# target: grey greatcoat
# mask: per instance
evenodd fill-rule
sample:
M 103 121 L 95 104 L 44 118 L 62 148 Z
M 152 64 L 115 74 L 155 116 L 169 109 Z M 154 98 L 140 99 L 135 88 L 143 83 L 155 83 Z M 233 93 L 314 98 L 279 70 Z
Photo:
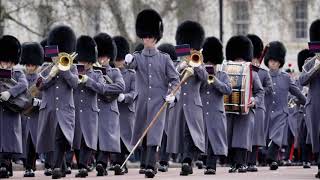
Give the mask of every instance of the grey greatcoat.
M 131 64 L 128 65 L 129 68 L 136 70 L 136 90 L 137 94 L 136 107 L 136 116 L 134 124 L 133 133 L 131 143 L 132 145 L 136 144 L 138 140 L 141 136 L 143 132 L 150 123 L 165 101 L 165 97 L 170 93 L 169 83 L 172 84 L 171 88 L 174 88 L 179 82 L 179 76 L 177 72 L 169 55 L 161 52 L 154 48 L 144 48 L 141 52 L 137 52 L 133 54 L 134 58 Z M 160 116 L 157 121 L 152 128 L 148 132 L 146 137 L 148 146 L 160 146 L 162 138 L 165 122 L 165 113 L 163 112 Z
M 254 117 L 254 123 L 253 138 L 252 142 L 253 146 L 266 146 L 266 138 L 265 134 L 266 134 L 265 130 L 266 118 L 266 107 L 265 98 L 273 93 L 272 81 L 268 71 L 264 69 L 260 68 L 258 72 L 258 74 L 259 78 L 264 90 L 265 94 L 265 95 L 260 104 L 256 105 Z
M 125 98 L 123 102 L 118 102 L 118 106 L 120 114 L 120 133 L 121 139 L 129 151 L 132 149 L 131 141 L 132 135 L 133 125 L 135 118 L 135 99 L 136 95 L 135 86 L 136 81 L 135 78 L 136 78 L 135 71 L 130 69 L 121 69 L 121 73 L 123 77 L 125 84 L 125 88 L 126 86 L 124 93 Z
M 30 132 L 31 139 L 34 146 L 35 148 L 36 146 L 37 141 L 38 125 L 39 112 L 38 110 L 34 110 L 30 115 L 26 116 L 22 116 L 22 119 L 26 121 L 26 130 L 24 135 L 26 140 Z M 29 87 L 33 86 L 37 81 L 38 77 L 39 77 L 37 73 L 33 73 L 35 74 L 26 74 L 26 76 L 28 83 Z M 42 98 L 38 97 L 36 98 L 40 99 Z M 40 107 L 36 107 L 34 108 L 38 108 Z
M 102 91 L 104 84 L 104 80 L 102 74 L 103 73 L 95 72 L 91 69 L 86 72 L 86 74 L 88 77 L 88 81 L 83 84 L 79 84 L 77 88 L 74 90 L 75 104 L 76 115 L 75 118 L 75 132 L 73 144 L 73 149 L 80 149 L 81 145 L 81 139 L 83 138 L 86 145 L 88 147 L 95 150 L 97 149 L 98 133 L 98 120 L 99 116 L 98 115 L 99 111 L 98 107 L 97 98 L 98 93 L 102 93 Z
M 307 101 L 305 105 L 306 115 L 305 119 L 307 128 L 308 129 L 310 134 L 313 153 L 319 153 L 320 151 L 320 128 L 319 113 L 318 115 L 320 104 L 320 75 L 319 70 L 318 70 L 314 67 L 315 65 L 315 59 L 311 59 L 305 63 L 304 68 L 303 66 L 303 71 L 300 76 L 299 79 L 302 86 L 307 86 L 310 88 L 309 89 L 307 97 Z
M 246 149 L 250 151 L 251 151 L 252 145 L 252 141 L 254 134 L 253 135 L 254 122 L 254 118 L 255 110 L 251 109 L 248 114 L 244 115 L 231 114 L 227 114 L 227 123 L 228 143 L 229 149 L 232 148 L 239 148 Z M 264 91 L 258 75 L 256 72 L 252 72 L 252 84 L 253 88 L 252 90 L 252 94 L 255 100 L 256 106 L 260 106 L 261 102 L 264 97 Z
M 226 116 L 224 106 L 224 100 L 223 95 L 230 95 L 232 91 L 232 87 L 228 75 L 222 71 L 218 71 L 215 80 L 213 84 L 204 83 L 201 89 L 201 96 L 203 104 L 203 113 L 205 125 L 206 139 L 206 144 L 210 143 L 212 148 L 215 155 L 222 155 L 227 156 L 228 150 L 227 131 L 227 127 Z
M 22 148 L 22 133 L 21 118 L 20 114 L 7 109 L 0 103 L 0 153 L 22 153 L 23 149 Z M 10 89 L 4 89 L 2 85 L 0 85 L 0 92 L 7 91 L 11 94 L 11 98 L 16 97 L 22 93 L 27 90 L 28 84 L 28 83 L 25 76 L 23 72 L 19 70 L 13 70 L 13 79 L 18 83 Z M 1 84 L 1 79 L 0 82 Z
M 125 83 L 121 74 L 120 70 L 117 68 L 111 68 L 110 66 L 106 66 L 106 72 L 107 74 L 113 82 L 112 84 L 105 83 L 102 91 L 103 93 L 98 96 L 98 106 L 100 110 L 99 114 L 98 131 L 98 144 L 99 150 L 109 152 L 121 152 L 120 145 L 120 130 L 119 115 L 119 111 L 117 101 L 115 98 L 112 102 L 103 101 L 102 95 L 111 94 L 118 94 L 122 93 L 125 89 Z
M 58 124 L 71 147 L 73 140 L 74 136 L 75 124 L 75 110 L 73 93 L 74 89 L 78 87 L 78 72 L 76 66 L 72 64 L 70 70 L 64 71 L 59 71 L 57 75 L 53 78 L 48 78 L 42 81 L 40 89 L 42 93 L 42 101 L 40 106 L 39 119 L 38 125 L 37 148 L 36 148 L 38 153 L 50 152 L 55 150 L 55 143 L 56 129 Z M 43 76 L 47 77 L 52 68 L 49 68 L 43 72 Z
M 274 91 L 272 99 L 271 112 L 269 119 L 269 138 L 276 144 L 281 147 L 283 143 L 282 142 L 284 138 L 284 133 L 288 131 L 286 131 L 289 112 L 288 109 L 288 92 L 297 97 L 304 105 L 306 99 L 297 86 L 291 78 L 286 72 L 281 72 L 281 70 L 277 70 L 279 71 L 270 72 L 271 78 L 272 78 L 273 86 Z
M 203 114 L 203 105 L 201 99 L 200 92 L 200 88 L 202 83 L 206 83 L 208 79 L 208 74 L 203 65 L 194 68 L 194 75 L 190 77 L 181 87 L 180 97 L 177 102 L 170 104 L 168 113 L 168 129 L 167 134 L 168 138 L 167 143 L 167 152 L 172 153 L 183 153 L 185 141 L 184 136 L 185 132 L 186 124 L 190 132 L 194 144 L 200 151 L 205 152 L 205 134 Z M 178 64 L 177 68 L 178 72 L 183 70 L 180 70 Z

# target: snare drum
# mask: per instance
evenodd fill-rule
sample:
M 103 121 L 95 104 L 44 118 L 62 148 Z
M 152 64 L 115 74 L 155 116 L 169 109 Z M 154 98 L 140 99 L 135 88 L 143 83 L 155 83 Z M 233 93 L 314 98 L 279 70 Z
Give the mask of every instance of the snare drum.
M 221 70 L 227 73 L 230 79 L 232 86 L 232 94 L 230 95 L 225 95 L 224 98 L 225 107 L 226 113 L 241 114 L 248 114 L 248 113 L 250 109 L 248 106 L 249 103 L 252 95 L 252 74 L 251 63 L 249 62 L 235 62 L 227 61 L 229 62 L 224 62 L 221 66 Z

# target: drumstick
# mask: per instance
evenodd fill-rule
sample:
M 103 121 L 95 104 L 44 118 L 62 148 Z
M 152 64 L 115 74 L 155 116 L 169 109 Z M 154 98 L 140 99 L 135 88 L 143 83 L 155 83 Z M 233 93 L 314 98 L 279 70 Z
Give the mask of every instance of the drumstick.
M 267 44 L 263 50 L 260 57 L 259 58 L 259 65 L 258 68 L 262 62 L 262 61 L 264 58 L 269 47 L 269 44 Z
M 160 109 L 156 114 L 155 116 L 150 123 L 147 128 L 146 128 L 141 136 L 133 148 L 130 153 L 127 157 L 126 159 L 121 166 L 121 170 L 122 169 L 131 156 L 139 145 L 143 139 L 146 135 L 147 133 L 153 126 L 154 125 L 161 114 L 166 108 L 168 104 L 168 103 L 166 100 L 163 105 L 162 105 Z M 185 75 L 180 82 L 171 93 L 174 97 L 176 95 L 178 91 L 182 84 L 184 84 L 188 79 L 191 75 L 189 74 L 187 75 Z

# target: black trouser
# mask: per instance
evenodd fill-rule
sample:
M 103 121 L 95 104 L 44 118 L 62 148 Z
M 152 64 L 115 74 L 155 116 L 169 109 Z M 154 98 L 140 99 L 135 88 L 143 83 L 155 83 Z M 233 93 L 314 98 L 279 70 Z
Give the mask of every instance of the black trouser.
M 238 168 L 241 166 L 242 166 L 246 165 L 247 155 L 247 150 L 242 148 L 231 148 L 229 151 L 230 155 L 229 153 L 230 162 L 231 166 Z
M 285 153 L 284 160 L 289 160 L 290 156 L 291 148 L 294 143 L 294 136 L 289 127 L 287 128 L 289 128 L 288 131 L 287 139 L 288 143 L 288 146 L 285 147 Z
M 269 148 L 268 146 L 267 159 L 267 163 L 276 162 L 278 159 L 278 155 L 280 147 L 276 144 L 273 142 L 271 142 Z
M 88 167 L 89 161 L 91 157 L 93 150 L 87 146 L 83 137 L 82 136 L 81 142 L 81 146 L 79 156 L 79 164 L 78 162 L 79 167 L 78 167 L 79 169 L 83 168 L 87 169 Z
M 147 146 L 147 141 L 146 136 L 143 140 L 141 150 L 141 155 L 140 168 L 145 169 L 151 169 L 155 170 L 156 169 L 156 165 L 157 159 L 156 160 L 157 150 L 157 146 Z
M 252 148 L 252 152 L 248 152 L 248 154 L 247 161 L 248 165 L 256 165 L 258 151 L 259 147 L 257 146 L 253 146 Z
M 110 155 L 111 153 L 106 151 L 102 151 L 99 146 L 99 141 L 100 141 L 98 138 L 98 148 L 96 154 L 96 158 L 97 164 L 102 164 L 104 168 L 106 168 L 108 164 L 108 159 L 109 161 Z
M 35 170 L 36 168 L 35 161 L 36 163 L 36 151 L 34 145 L 33 141 L 32 143 L 32 138 L 30 132 L 27 137 L 26 148 L 27 155 L 26 159 L 25 168 L 28 170 Z
M 185 122 L 184 132 L 184 136 L 183 157 L 182 163 L 189 163 L 187 164 L 192 165 L 192 163 L 193 159 L 199 155 L 201 151 L 198 148 L 194 143 L 192 137 L 192 136 L 188 127 L 187 123 Z
M 46 152 L 48 153 L 44 153 L 45 157 L 45 161 L 44 165 L 46 169 L 49 169 L 53 167 L 53 158 L 54 152 Z
M 59 124 L 58 124 L 56 129 L 55 144 L 55 148 L 56 148 L 54 152 L 54 168 L 59 168 L 61 169 L 63 164 L 65 163 L 65 156 L 67 151 L 71 148 L 69 143 L 63 133 Z
M 128 155 L 130 153 L 125 145 L 122 140 L 122 138 L 120 143 L 121 147 L 121 153 L 113 153 L 111 156 L 111 157 L 113 164 L 114 165 L 119 164 L 117 165 L 122 165 L 122 164 L 125 160 L 126 159 L 126 155 Z
M 168 166 L 169 164 L 169 160 L 170 156 L 169 152 L 168 154 L 166 150 L 167 146 L 167 136 L 165 132 L 164 131 L 161 144 L 160 153 L 160 162 L 159 160 L 160 165 L 166 165 Z
M 208 142 L 207 154 L 206 163 L 206 168 L 208 169 L 212 169 L 216 170 L 216 168 L 217 158 L 218 158 L 215 154 L 213 150 L 210 142 Z

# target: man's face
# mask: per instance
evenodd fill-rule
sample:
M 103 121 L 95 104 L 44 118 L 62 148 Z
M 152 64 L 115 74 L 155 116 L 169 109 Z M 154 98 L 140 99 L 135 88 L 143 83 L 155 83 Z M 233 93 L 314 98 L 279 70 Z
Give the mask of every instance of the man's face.
M 116 61 L 114 61 L 114 63 L 115 67 L 120 69 L 124 68 L 125 61 L 123 60 L 119 60 L 121 61 L 118 60 Z
M 144 47 L 148 48 L 152 48 L 155 47 L 156 43 L 156 39 L 154 38 L 144 38 L 142 39 L 143 41 Z
M 15 65 L 13 64 L 15 63 L 11 62 L 0 61 L 0 68 L 5 69 L 10 69 Z
M 35 73 L 38 67 L 37 65 L 28 64 L 24 67 L 26 68 L 26 72 L 30 74 L 33 73 Z
M 98 62 L 103 66 L 109 65 L 110 59 L 109 57 L 105 56 L 104 57 L 100 57 L 98 58 Z
M 79 65 L 80 64 L 84 65 L 85 70 L 88 70 L 92 68 L 92 63 L 91 63 L 84 61 L 79 61 Z
M 270 70 L 279 70 L 280 66 L 280 63 L 278 61 L 271 59 L 270 59 L 268 63 L 268 66 Z

